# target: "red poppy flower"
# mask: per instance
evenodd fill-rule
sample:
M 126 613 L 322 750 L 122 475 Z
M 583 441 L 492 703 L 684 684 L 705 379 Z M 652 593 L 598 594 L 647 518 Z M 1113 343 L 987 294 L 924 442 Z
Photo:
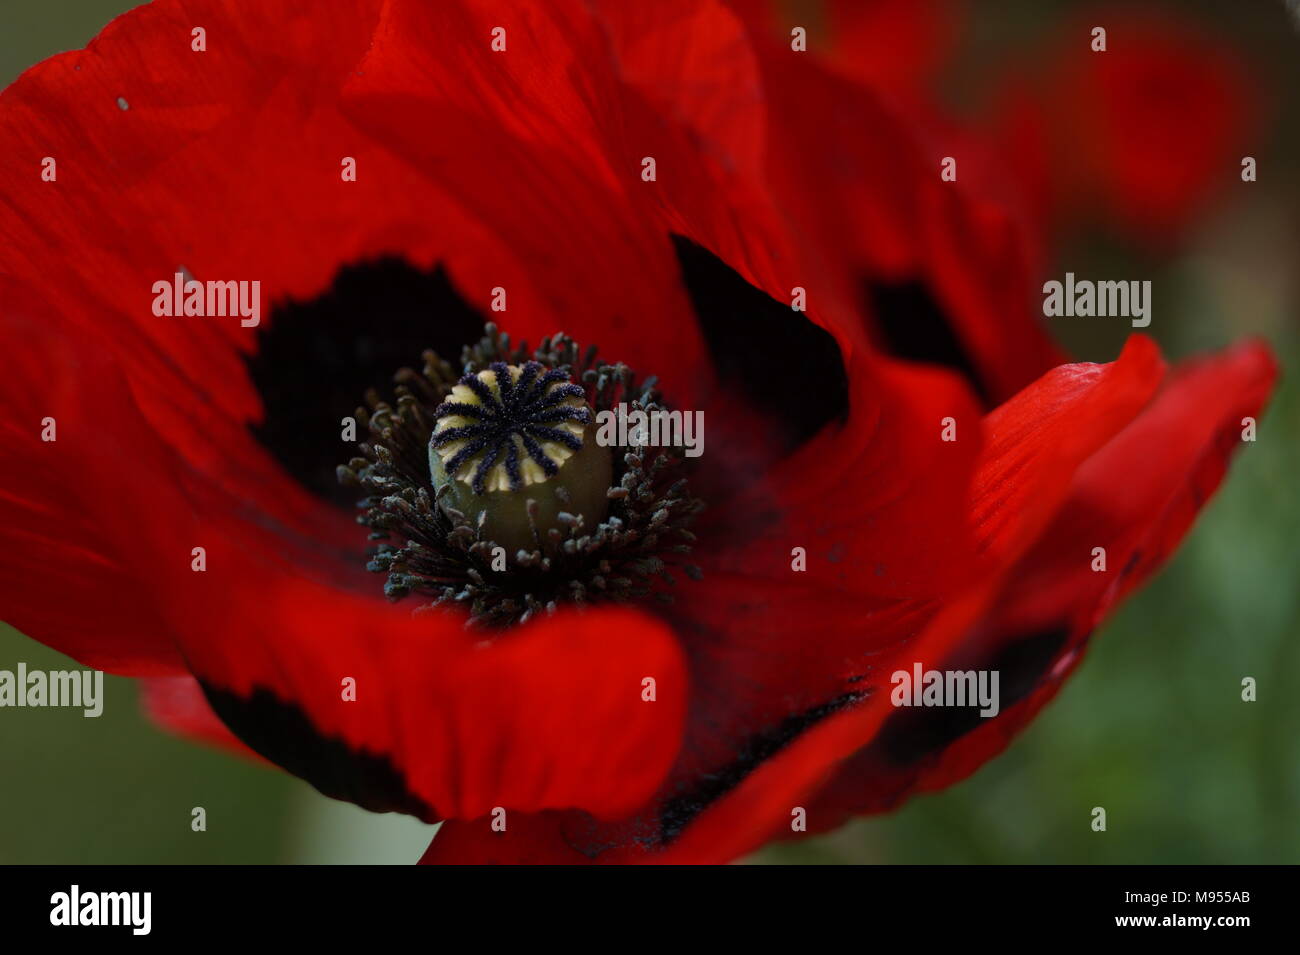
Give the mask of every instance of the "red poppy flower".
M 1171 245 L 1219 197 L 1241 182 L 1242 160 L 1252 154 L 1267 107 L 1269 85 L 1230 43 L 1196 24 L 1195 19 L 1137 5 L 1101 5 L 1083 17 L 1070 17 L 1044 38 L 1031 54 L 1014 58 L 995 87 L 990 122 L 1000 143 L 1002 161 L 1011 168 L 1046 229 L 1083 225 L 1103 225 L 1158 249 Z M 1093 29 L 1105 29 L 1105 51 L 1094 50 Z
M 813 832 L 961 777 L 1001 748 L 1056 690 L 1101 618 L 1168 555 L 1223 474 L 1243 416 L 1259 414 L 1275 373 L 1266 349 L 1250 344 L 1168 374 L 1152 342 L 1136 336 L 1114 364 L 1064 364 L 1031 315 L 1016 236 L 1000 213 L 942 184 L 902 121 L 850 80 L 754 35 L 722 4 L 684 0 L 654 6 L 345 0 L 308 8 L 282 0 L 253 5 L 159 2 L 117 19 L 86 50 L 54 58 L 26 74 L 1 98 L 0 310 L 13 366 L 4 378 L 3 614 L 24 632 L 90 665 L 151 680 L 150 710 L 186 732 L 241 742 L 331 796 L 444 823 L 428 861 L 728 861 L 788 828 L 793 807 L 805 808 Z M 698 459 L 618 440 L 605 497 L 594 503 L 578 439 L 555 434 L 619 397 L 704 413 L 708 440 Z M 916 664 L 1001 670 L 1003 709 L 991 720 L 889 706 L 890 673 Z M 177 274 L 197 282 L 260 281 L 260 316 L 155 315 L 153 287 Z M 461 467 L 500 486 L 499 509 L 449 507 Z M 518 484 L 594 510 L 582 521 L 515 508 Z M 369 494 L 362 519 L 389 542 L 367 541 L 335 472 Z M 487 534 L 531 534 L 498 571 Z M 555 330 L 658 383 L 587 359 Z M 362 403 L 360 443 L 347 441 L 345 420 Z M 1096 546 L 1108 549 L 1108 572 L 1089 567 Z M 482 335 L 489 316 L 512 338 Z

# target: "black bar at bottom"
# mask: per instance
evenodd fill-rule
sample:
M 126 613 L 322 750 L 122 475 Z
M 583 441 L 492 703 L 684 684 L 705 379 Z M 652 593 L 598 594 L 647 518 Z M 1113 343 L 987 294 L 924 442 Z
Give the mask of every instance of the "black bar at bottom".
M 49 867 L 0 867 L 0 930 L 7 943 L 39 936 L 91 945 L 101 941 L 132 944 L 148 940 L 248 943 L 271 937 L 336 946 L 352 936 L 371 942 L 404 936 L 434 947 L 464 948 L 468 931 L 495 947 L 505 935 L 518 933 L 535 944 L 590 939 L 580 947 L 621 947 L 629 937 L 666 944 L 717 936 L 731 940 L 786 924 L 816 945 L 829 931 L 859 937 L 864 948 L 892 930 L 933 940 L 1057 940 L 1098 936 L 1185 939 L 1196 934 L 1230 944 L 1243 933 L 1287 931 L 1294 916 L 1295 867 L 1159 866 L 1117 867 L 845 867 L 805 871 L 776 866 L 604 872 L 508 870 L 377 867 Z M 602 943 L 594 933 L 603 923 L 615 930 Z

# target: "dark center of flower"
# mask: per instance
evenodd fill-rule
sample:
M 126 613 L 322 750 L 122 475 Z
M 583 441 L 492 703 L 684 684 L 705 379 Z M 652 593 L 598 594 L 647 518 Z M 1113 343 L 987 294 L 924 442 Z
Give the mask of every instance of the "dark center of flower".
M 680 562 L 695 540 L 688 527 L 703 504 L 689 494 L 681 448 L 646 446 L 645 435 L 631 428 L 626 445 L 603 445 L 596 440 L 598 414 L 619 409 L 662 412 L 653 378 L 639 384 L 630 367 L 598 360 L 592 347 L 580 358 L 577 344 L 561 334 L 546 340 L 531 354 L 488 325 L 483 340 L 462 352 L 460 375 L 433 352 L 426 352 L 424 371 L 400 370 L 395 407 L 372 395 L 357 417 L 369 428 L 369 441 L 360 445 L 361 455 L 338 469 L 341 483 L 365 490 L 360 520 L 380 543 L 367 566 L 388 576 L 385 591 L 394 600 L 416 592 L 431 598 L 430 604 L 463 604 L 475 624 L 501 625 L 517 622 L 566 602 L 624 601 L 650 595 L 668 599 L 674 565 L 693 578 L 699 569 Z
M 568 371 L 531 360 L 520 366 L 494 361 L 487 370 L 465 374 L 434 413 L 438 422 L 429 441 L 430 475 L 444 508 L 454 508 L 483 523 L 483 532 L 511 553 L 530 548 L 534 525 L 557 526 L 561 514 L 576 515 L 584 526 L 593 527 L 607 514 L 612 452 L 594 441 L 594 417 L 584 387 L 572 382 Z

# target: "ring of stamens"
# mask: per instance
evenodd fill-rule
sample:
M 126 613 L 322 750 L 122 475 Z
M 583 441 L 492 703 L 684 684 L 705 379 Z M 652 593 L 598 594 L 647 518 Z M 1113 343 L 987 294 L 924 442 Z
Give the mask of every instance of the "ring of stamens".
M 688 528 L 705 505 L 689 491 L 682 448 L 646 446 L 642 437 L 629 433 L 628 444 L 609 448 L 613 460 L 604 516 L 587 522 L 580 513 L 559 512 L 556 527 L 536 525 L 537 505 L 529 495 L 529 477 L 547 479 L 581 448 L 591 416 L 624 404 L 632 411 L 664 411 L 652 377 L 640 383 L 630 367 L 597 359 L 594 346 L 583 352 L 564 334 L 545 339 L 535 351 L 511 344 L 491 323 L 482 340 L 463 349 L 459 371 L 430 351 L 420 372 L 404 368 L 396 374 L 396 401 L 390 405 L 372 391 L 356 419 L 369 433 L 357 456 L 338 468 L 340 483 L 363 490 L 358 519 L 375 543 L 367 568 L 387 575 L 384 592 L 393 601 L 413 594 L 427 598 L 420 610 L 454 605 L 467 611 L 467 626 L 502 627 L 555 611 L 562 605 L 651 598 L 671 602 L 676 570 L 695 580 L 701 577 L 700 569 L 685 561 L 696 538 Z M 524 494 L 531 543 L 501 561 L 504 550 L 492 539 L 482 513 L 473 521 L 453 504 L 452 484 L 431 485 L 431 446 L 466 489 Z M 555 491 L 561 503 L 569 498 L 563 485 Z

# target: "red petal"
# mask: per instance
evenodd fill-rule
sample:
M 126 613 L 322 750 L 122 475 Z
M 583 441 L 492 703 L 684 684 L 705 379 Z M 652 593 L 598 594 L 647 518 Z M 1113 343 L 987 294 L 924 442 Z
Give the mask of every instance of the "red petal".
M 626 4 L 620 0 L 599 0 L 598 7 L 616 51 L 620 73 L 627 81 L 645 92 L 651 102 L 671 119 L 684 125 L 705 145 L 708 158 L 751 178 L 759 177 L 766 120 L 758 68 L 744 25 L 721 0 L 667 0 L 651 5 Z
M 501 240 L 506 249 L 492 259 L 451 256 L 449 266 L 465 287 L 508 286 L 511 290 L 511 328 L 531 341 L 561 325 L 579 340 L 599 342 L 604 353 L 659 374 L 675 403 L 690 408 L 706 381 L 704 344 L 681 286 L 680 268 L 668 236 L 671 231 L 696 236 L 743 272 L 748 261 L 771 262 L 770 229 L 753 219 L 741 224 L 685 130 L 659 116 L 619 76 L 604 31 L 581 4 L 479 6 L 396 2 L 387 7 L 373 48 L 349 88 L 349 116 L 420 171 L 431 188 L 454 198 L 478 227 Z M 495 26 L 507 29 L 508 54 L 492 54 L 487 43 Z M 657 181 L 642 181 L 642 160 L 656 160 Z M 444 38 L 436 49 L 419 40 L 430 35 Z
M 221 717 L 253 748 L 332 795 L 375 809 L 400 809 L 427 819 L 480 817 L 498 807 L 523 811 L 579 807 L 601 817 L 616 816 L 638 807 L 657 786 L 678 750 L 687 691 L 680 650 L 667 628 L 630 611 L 566 612 L 490 639 L 462 632 L 458 618 L 438 613 L 411 618 L 405 610 L 385 611 L 374 603 L 286 582 L 277 593 L 262 596 L 266 624 L 251 621 L 250 607 L 234 607 L 222 617 L 216 605 L 204 609 L 214 617 L 212 630 L 198 635 L 187 650 Z M 656 700 L 643 700 L 644 679 L 656 680 Z M 212 635 L 241 631 L 218 645 Z M 345 698 L 355 686 L 355 702 Z
M 1116 435 L 1144 407 L 1160 385 L 1165 369 L 1157 348 L 1149 338 L 1135 334 L 1117 361 L 1109 364 L 1082 363 L 1059 366 L 988 415 L 984 422 L 985 443 L 977 466 L 973 502 L 975 529 L 981 550 L 1004 562 L 1019 542 L 1036 535 L 1061 504 L 1081 463 Z
M 1056 692 L 1081 658 L 1090 635 L 1124 596 L 1142 583 L 1171 554 L 1222 479 L 1231 455 L 1241 447 L 1242 417 L 1258 415 L 1272 387 L 1277 368 L 1266 346 L 1250 344 L 1184 365 L 1144 412 L 1079 467 L 1061 509 L 1022 558 L 1005 572 L 989 610 L 962 640 L 964 668 L 1028 646 L 1035 637 L 1047 654 L 1032 662 L 1038 673 L 995 718 L 976 720 L 977 726 L 956 740 L 944 740 L 921 757 L 919 749 L 905 765 L 873 746 L 848 762 L 818 802 L 823 824 L 833 826 L 844 813 L 890 808 L 911 792 L 941 788 L 965 777 L 1002 750 Z M 1093 572 L 1093 547 L 1106 548 L 1107 572 Z
M 380 596 L 346 593 L 283 557 L 278 537 L 224 521 L 218 512 L 174 524 L 150 546 L 167 623 L 222 720 L 253 749 L 326 792 L 376 810 L 401 810 L 426 819 L 481 816 L 498 806 L 525 811 L 579 807 L 601 817 L 629 812 L 654 791 L 679 749 L 687 693 L 685 671 L 676 639 L 666 626 L 628 609 L 570 610 L 496 636 L 464 631 L 461 615 L 440 610 L 412 617 L 409 606 L 387 606 Z M 186 545 L 199 541 L 206 549 L 207 571 L 191 573 Z M 644 679 L 656 680 L 656 701 L 642 701 Z M 156 554 L 182 554 L 181 560 L 164 564 Z
M 181 736 L 225 748 L 254 759 L 261 759 L 256 753 L 244 745 L 220 720 L 212 710 L 197 680 L 189 675 L 172 677 L 158 677 L 142 679 L 138 682 L 141 706 L 148 717 L 164 729 Z
M 0 134 L 9 145 L 0 159 L 9 213 L 0 219 L 0 253 L 9 272 L 25 276 L 51 306 L 70 336 L 111 327 L 104 343 L 117 353 L 140 407 L 152 425 L 195 469 L 290 528 L 341 544 L 356 538 L 348 517 L 321 506 L 275 464 L 247 430 L 262 410 L 239 353 L 251 350 L 256 332 L 236 320 L 156 318 L 150 309 L 152 284 L 185 267 L 197 278 L 261 280 L 263 310 L 284 297 L 305 297 L 325 287 L 339 264 L 398 250 L 426 263 L 434 251 L 413 237 L 424 221 L 410 199 L 419 178 L 343 120 L 336 109 L 340 86 L 367 47 L 380 4 L 366 0 L 334 4 L 326 17 L 281 0 L 237 10 L 218 0 L 152 3 L 114 21 L 86 50 L 63 54 L 28 72 L 0 97 Z M 355 183 L 340 182 L 340 159 L 359 155 L 364 173 Z M 190 31 L 198 23 L 207 30 L 208 51 L 191 52 Z M 45 155 L 58 161 L 58 181 L 42 182 L 38 173 Z
M 813 831 L 821 831 L 823 820 L 833 814 L 837 825 L 843 814 L 815 809 L 816 794 L 839 763 L 874 738 L 892 711 L 888 692 L 876 692 L 863 702 L 808 729 L 761 764 L 690 823 L 680 835 L 655 861 L 667 863 L 725 863 L 744 855 L 771 838 L 795 834 L 792 825 L 797 809 L 809 811 L 808 824 Z M 960 642 L 970 624 L 986 604 L 987 596 L 981 589 L 948 606 L 909 647 L 907 657 L 930 666 L 944 659 Z
M 916 632 L 919 612 L 972 578 L 975 556 L 966 524 L 966 498 L 979 442 L 979 413 L 964 388 L 948 374 L 896 364 L 861 353 L 850 357 L 850 413 L 846 425 L 829 427 L 789 458 L 757 475 L 731 481 L 733 491 L 709 497 L 717 504 L 702 516 L 695 559 L 704 570 L 704 582 L 677 588 L 671 619 L 692 644 L 692 682 L 698 689 L 688 749 L 696 770 L 709 771 L 730 758 L 745 740 L 826 701 L 867 690 L 880 657 Z M 956 420 L 958 441 L 942 441 L 944 418 Z M 801 548 L 806 572 L 791 572 Z
M 154 608 L 154 594 L 139 575 L 140 566 L 118 542 L 119 533 L 131 534 L 134 518 L 124 513 L 136 503 L 147 514 L 141 483 L 128 469 L 132 462 L 146 469 L 161 456 L 156 439 L 147 429 L 129 430 L 139 416 L 123 379 L 103 357 L 107 345 L 97 335 L 82 342 L 91 348 L 83 357 L 67 354 L 46 305 L 33 291 L 0 276 L 0 306 L 12 361 L 0 381 L 0 407 L 4 407 L 0 460 L 6 483 L 0 494 L 0 577 L 3 599 L 0 616 L 21 631 L 90 666 L 125 675 L 183 674 L 184 664 Z M 116 452 L 137 443 L 138 455 L 122 453 L 106 471 L 97 469 L 95 455 Z M 55 441 L 41 440 L 50 418 Z M 87 386 L 96 387 L 94 399 L 86 397 Z
M 1119 361 L 1110 365 L 1067 365 L 1055 370 L 989 416 L 984 423 L 985 446 L 963 432 L 979 420 L 953 387 L 945 399 L 933 372 L 878 372 L 870 385 L 866 363 L 854 379 L 856 407 L 845 429 L 820 436 L 751 493 L 739 495 L 703 524 L 699 559 L 706 572 L 703 584 L 679 589 L 673 615 L 679 632 L 691 635 L 693 683 L 700 689 L 687 751 L 696 772 L 714 770 L 738 741 L 844 694 L 887 691 L 892 661 L 944 601 L 975 578 L 967 529 L 969 473 L 975 468 L 975 535 L 988 560 L 1003 566 L 1038 533 L 1064 500 L 1079 464 L 1132 420 L 1156 389 L 1164 367 L 1152 342 L 1135 337 Z M 951 413 L 958 421 L 958 442 L 942 442 L 940 420 Z M 800 545 L 807 551 L 807 572 L 792 575 L 791 550 Z
M 437 865 L 566 865 L 589 864 L 593 861 L 571 846 L 564 838 L 563 827 L 571 815 L 562 813 L 524 814 L 519 813 L 496 817 L 497 826 L 504 822 L 505 830 L 493 829 L 494 819 L 490 817 L 471 821 L 451 820 L 441 826 L 428 849 L 420 860 L 420 864 Z
M 970 573 L 971 541 L 965 524 L 967 491 L 980 445 L 980 414 L 969 394 L 952 375 L 859 353 L 845 356 L 849 368 L 850 412 L 845 425 L 828 427 L 785 461 L 733 486 L 744 489 L 728 498 L 720 495 L 715 509 L 706 512 L 701 525 L 702 558 L 718 569 L 764 579 L 789 580 L 792 546 L 808 550 L 810 571 L 827 586 L 861 597 L 922 600 L 946 592 Z M 943 440 L 946 418 L 952 418 L 956 440 Z

